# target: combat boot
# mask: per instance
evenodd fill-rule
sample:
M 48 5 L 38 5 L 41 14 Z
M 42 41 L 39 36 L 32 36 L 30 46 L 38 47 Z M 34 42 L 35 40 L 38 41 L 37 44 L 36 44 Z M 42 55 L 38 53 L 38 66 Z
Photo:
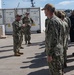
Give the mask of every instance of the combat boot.
M 14 53 L 14 56 L 20 56 L 20 54 L 18 53 Z
M 25 53 L 19 52 L 18 53 L 18 54 L 23 55 Z
M 74 56 L 74 53 L 71 54 Z
M 31 42 L 28 42 L 28 44 L 31 44 Z
M 20 47 L 20 49 L 25 49 L 22 47 Z
M 67 68 L 67 64 L 65 62 L 64 67 L 65 68 Z
M 27 45 L 27 41 L 25 41 L 25 45 Z

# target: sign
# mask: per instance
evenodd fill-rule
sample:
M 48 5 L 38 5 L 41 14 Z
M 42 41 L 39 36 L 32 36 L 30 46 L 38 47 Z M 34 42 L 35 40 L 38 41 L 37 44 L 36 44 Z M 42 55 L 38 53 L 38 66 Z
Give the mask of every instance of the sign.
M 12 32 L 13 31 L 12 24 L 14 22 L 15 18 L 15 11 L 13 10 L 8 10 L 10 9 L 6 10 L 8 9 L 4 10 L 4 17 L 6 28 L 6 32 Z
M 31 30 L 34 30 L 35 31 L 40 29 L 40 22 L 39 24 L 40 20 L 39 22 L 40 15 L 39 17 L 39 9 L 30 9 L 30 19 L 31 17 L 34 23 L 32 25 Z

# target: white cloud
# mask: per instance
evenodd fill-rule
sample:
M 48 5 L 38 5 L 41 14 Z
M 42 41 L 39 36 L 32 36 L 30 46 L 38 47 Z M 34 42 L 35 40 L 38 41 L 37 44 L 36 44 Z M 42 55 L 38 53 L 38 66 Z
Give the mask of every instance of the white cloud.
M 58 9 L 74 9 L 74 0 L 67 0 L 60 2 L 57 4 L 55 4 L 55 7 Z
M 67 5 L 73 3 L 74 3 L 74 1 L 63 1 L 57 4 L 60 5 Z

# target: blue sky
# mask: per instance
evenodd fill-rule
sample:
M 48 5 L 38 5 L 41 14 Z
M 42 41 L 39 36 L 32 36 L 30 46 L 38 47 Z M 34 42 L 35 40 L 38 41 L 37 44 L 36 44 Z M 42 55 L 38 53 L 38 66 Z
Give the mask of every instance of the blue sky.
M 50 3 L 54 5 L 57 9 L 74 9 L 74 0 L 34 0 L 35 2 L 35 6 L 38 7 L 43 7 L 46 3 Z M 30 0 L 2 0 L 2 7 L 5 8 L 16 8 L 18 4 L 19 3 L 20 3 L 19 6 L 19 8 L 24 8 L 32 6 L 31 5 Z

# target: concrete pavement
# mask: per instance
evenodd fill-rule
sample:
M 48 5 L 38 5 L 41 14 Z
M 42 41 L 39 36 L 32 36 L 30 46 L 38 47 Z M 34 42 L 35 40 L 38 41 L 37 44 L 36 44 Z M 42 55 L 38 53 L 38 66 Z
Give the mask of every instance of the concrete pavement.
M 7 36 L 7 38 L 5 39 L 0 39 L 0 75 L 49 75 L 48 66 L 47 67 L 46 56 L 44 50 L 44 33 L 40 33 L 42 34 L 32 34 L 32 41 L 31 39 L 32 44 L 30 46 L 26 46 L 24 41 L 23 40 L 23 45 L 21 45 L 25 48 L 20 50 L 22 51 L 21 52 L 25 53 L 23 54 L 25 55 L 21 55 L 20 57 L 15 57 L 13 54 L 13 40 L 12 36 Z M 69 45 L 69 49 L 67 53 L 68 55 L 68 59 L 67 59 L 68 61 L 67 62 L 68 68 L 65 69 L 64 72 L 65 70 L 65 75 L 74 75 L 74 56 L 73 58 L 72 54 L 74 51 L 74 44 L 72 43 L 70 44 Z

